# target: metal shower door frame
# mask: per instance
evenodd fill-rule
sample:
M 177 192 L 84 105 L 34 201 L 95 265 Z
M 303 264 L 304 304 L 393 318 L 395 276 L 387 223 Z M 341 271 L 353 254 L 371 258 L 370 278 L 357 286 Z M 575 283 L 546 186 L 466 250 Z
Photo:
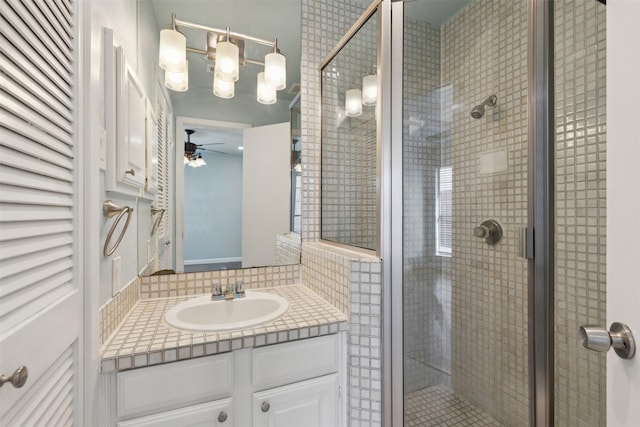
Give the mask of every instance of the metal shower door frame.
M 527 227 L 534 240 L 527 244 L 534 249 L 528 261 L 529 409 L 531 426 L 540 427 L 553 426 L 554 400 L 554 262 L 553 146 L 555 139 L 554 133 L 553 64 L 553 0 L 528 0 L 528 97 L 529 109 L 528 132 L 528 184 Z M 402 426 L 404 422 L 403 263 L 403 138 L 402 134 L 403 118 L 403 47 L 404 1 L 383 0 L 382 4 L 381 43 L 382 92 L 380 117 L 382 154 L 382 240 L 380 250 L 383 268 L 383 426 Z

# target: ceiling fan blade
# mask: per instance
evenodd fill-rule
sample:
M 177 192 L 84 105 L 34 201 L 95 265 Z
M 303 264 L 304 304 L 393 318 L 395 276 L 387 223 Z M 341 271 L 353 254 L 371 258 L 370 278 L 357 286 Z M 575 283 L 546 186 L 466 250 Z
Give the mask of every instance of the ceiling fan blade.
M 198 144 L 198 146 L 216 145 L 223 145 L 226 143 L 222 142 L 218 142 L 220 143 L 210 143 Z
M 200 150 L 206 151 L 213 152 L 225 155 L 228 155 L 228 153 L 223 152 L 211 149 L 205 148 L 197 148 Z

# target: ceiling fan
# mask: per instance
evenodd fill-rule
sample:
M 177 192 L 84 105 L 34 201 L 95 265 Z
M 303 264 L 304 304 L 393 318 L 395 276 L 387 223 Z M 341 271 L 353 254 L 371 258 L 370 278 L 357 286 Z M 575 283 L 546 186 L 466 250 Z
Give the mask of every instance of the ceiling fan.
M 198 150 L 209 151 L 225 155 L 227 155 L 227 153 L 203 147 L 210 145 L 224 145 L 224 143 L 218 143 L 196 144 L 191 142 L 190 139 L 191 135 L 195 133 L 195 129 L 185 129 L 185 133 L 187 134 L 187 141 L 185 141 L 184 151 L 185 155 L 185 165 L 189 162 L 198 162 L 202 166 L 207 165 L 202 158 L 201 153 L 198 153 Z M 191 165 L 193 164 L 189 163 Z

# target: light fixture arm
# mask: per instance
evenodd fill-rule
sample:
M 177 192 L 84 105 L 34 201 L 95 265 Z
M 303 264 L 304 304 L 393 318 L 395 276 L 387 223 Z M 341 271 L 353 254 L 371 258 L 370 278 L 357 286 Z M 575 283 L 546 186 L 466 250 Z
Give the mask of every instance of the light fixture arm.
M 217 33 L 220 34 L 228 34 L 228 36 L 241 39 L 270 47 L 274 47 L 275 43 L 272 41 L 267 40 L 248 35 L 246 34 L 229 31 L 227 29 L 223 29 L 211 27 L 183 20 L 178 18 L 174 15 L 173 21 L 176 26 Z

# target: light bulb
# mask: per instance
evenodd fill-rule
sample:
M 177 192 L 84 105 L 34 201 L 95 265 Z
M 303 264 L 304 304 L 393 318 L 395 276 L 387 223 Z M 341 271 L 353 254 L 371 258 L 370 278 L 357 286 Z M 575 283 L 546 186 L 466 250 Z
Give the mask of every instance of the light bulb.
M 280 53 L 274 52 L 266 55 L 265 58 L 265 80 L 277 90 L 283 90 L 286 86 L 286 57 Z
M 259 72 L 257 79 L 257 102 L 268 105 L 276 102 L 277 98 L 276 93 L 276 89 L 266 81 L 265 76 L 265 72 Z
M 362 101 L 363 105 L 368 106 L 372 106 L 376 104 L 377 100 L 377 75 L 368 75 L 363 78 L 362 89 Z
M 238 81 L 239 77 L 239 48 L 234 44 L 228 41 L 218 42 L 216 46 L 215 74 L 221 79 L 232 82 Z
M 214 74 L 213 85 L 213 94 L 219 97 L 228 99 L 234 97 L 235 87 L 235 83 L 232 81 L 227 81 L 222 79 L 216 74 Z
M 188 90 L 188 60 L 185 63 L 185 68 L 180 72 L 172 72 L 165 70 L 165 86 L 170 89 L 174 91 L 180 92 L 184 92 Z
M 160 33 L 159 66 L 166 71 L 178 73 L 185 69 L 186 59 L 186 40 L 185 36 L 177 31 L 170 29 L 163 29 Z
M 362 115 L 362 93 L 360 89 L 351 89 L 346 92 L 345 111 L 346 116 L 352 117 L 356 117 Z

